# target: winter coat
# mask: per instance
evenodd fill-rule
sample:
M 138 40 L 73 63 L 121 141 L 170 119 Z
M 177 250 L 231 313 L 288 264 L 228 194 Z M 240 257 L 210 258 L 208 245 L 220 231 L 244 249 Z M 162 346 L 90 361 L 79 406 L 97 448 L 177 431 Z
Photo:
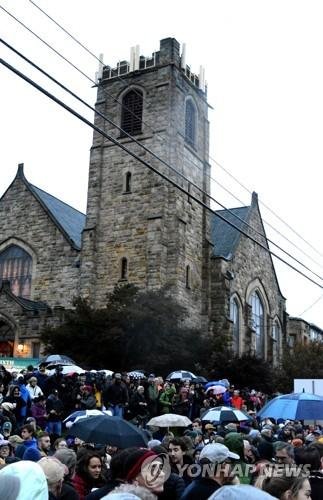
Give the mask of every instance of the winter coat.
M 163 390 L 160 396 L 159 402 L 162 414 L 170 413 L 173 402 L 173 398 L 176 392 L 175 388 L 171 387 L 170 388 Z
M 323 496 L 323 473 L 319 471 L 311 471 L 310 474 L 309 479 L 311 487 L 311 499 L 314 500 L 322 500 Z
M 244 446 L 242 434 L 235 432 L 229 432 L 224 439 L 224 445 L 228 447 L 230 451 L 239 455 L 240 456 L 240 460 L 234 462 L 233 467 L 235 466 L 242 471 L 242 475 L 239 475 L 239 479 L 241 484 L 250 484 L 250 474 L 248 473 L 248 469 L 247 465 L 244 461 Z
M 104 405 L 107 408 L 112 405 L 112 406 L 119 405 L 125 405 L 128 401 L 128 393 L 126 385 L 122 381 L 121 383 L 111 382 L 104 390 L 102 395 L 103 399 Z
M 183 494 L 179 500 L 207 500 L 215 491 L 221 487 L 221 485 L 212 479 L 205 477 L 199 477 L 201 478 L 194 479 L 190 485 L 186 488 Z

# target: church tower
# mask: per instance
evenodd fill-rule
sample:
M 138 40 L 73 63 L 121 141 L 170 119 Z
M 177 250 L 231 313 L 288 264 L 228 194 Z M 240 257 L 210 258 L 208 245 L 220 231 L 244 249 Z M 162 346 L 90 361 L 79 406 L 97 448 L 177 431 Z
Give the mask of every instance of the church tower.
M 95 131 L 90 159 L 86 226 L 83 233 L 81 261 L 81 293 L 97 308 L 105 306 L 107 293 L 112 291 L 117 283 L 130 282 L 144 289 L 156 289 L 168 285 L 175 298 L 187 308 L 191 324 L 206 330 L 208 322 L 210 237 L 209 239 L 209 211 L 100 134 Z M 170 178 L 194 196 L 208 205 L 209 201 L 202 191 L 209 193 L 210 168 L 208 161 L 209 138 L 208 108 L 203 68 L 197 77 L 186 64 L 184 50 L 180 56 L 180 44 L 172 37 L 160 41 L 160 49 L 148 58 L 139 55 L 139 46 L 132 49 L 130 63 L 122 60 L 115 69 L 104 65 L 98 85 L 96 109 L 120 127 L 121 131 L 98 115 L 95 116 L 95 125 L 116 139 L 132 152 Z M 141 147 L 142 144 L 191 181 L 188 182 Z M 125 132 L 135 138 L 141 144 L 136 144 Z

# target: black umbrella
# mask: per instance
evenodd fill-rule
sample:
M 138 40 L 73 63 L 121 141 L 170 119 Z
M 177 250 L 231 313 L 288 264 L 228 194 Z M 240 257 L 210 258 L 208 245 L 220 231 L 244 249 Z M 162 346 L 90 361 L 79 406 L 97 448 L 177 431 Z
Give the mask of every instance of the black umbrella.
M 70 428 L 69 432 L 73 435 L 80 438 L 86 442 L 98 444 L 109 444 L 122 449 L 130 447 L 146 447 L 148 442 L 147 438 L 143 432 L 128 421 L 116 416 L 99 415 L 86 419 L 80 419 Z
M 76 364 L 72 359 L 65 355 L 53 354 L 48 356 L 42 360 L 42 363 L 53 364 L 71 364 L 75 365 Z

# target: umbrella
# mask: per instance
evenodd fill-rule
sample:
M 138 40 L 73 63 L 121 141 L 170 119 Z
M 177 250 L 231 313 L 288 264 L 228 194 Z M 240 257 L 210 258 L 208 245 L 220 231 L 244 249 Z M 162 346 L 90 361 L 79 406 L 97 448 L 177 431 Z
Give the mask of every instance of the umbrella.
M 233 408 L 234 407 L 218 406 L 220 407 L 215 407 L 209 410 L 203 415 L 202 420 L 205 421 L 209 421 L 217 423 L 242 422 L 243 421 L 252 420 L 251 417 L 240 410 Z
M 207 392 L 212 391 L 214 395 L 224 394 L 224 391 L 225 393 L 227 389 L 222 385 L 218 384 L 211 386 L 207 388 L 206 393 L 209 393 Z
M 135 379 L 145 379 L 146 377 L 143 372 L 137 371 L 130 371 L 132 372 L 128 372 L 129 377 Z
M 42 360 L 43 363 L 52 364 L 75 364 L 75 363 L 72 359 L 65 355 L 53 354 L 48 356 Z
M 313 394 L 303 392 L 301 393 L 293 393 L 279 396 L 268 402 L 257 414 L 260 418 L 267 418 L 265 417 L 276 419 L 280 418 L 284 420 L 288 419 L 293 420 L 316 420 L 323 419 L 323 397 Z
M 196 377 L 193 373 L 188 371 L 179 370 L 173 372 L 166 377 L 166 380 L 170 381 L 177 380 L 192 380 L 196 378 Z
M 62 367 L 62 371 L 60 372 L 64 375 L 75 373 L 80 374 L 85 373 L 85 370 L 78 366 L 70 364 L 71 365 L 61 365 Z M 60 364 L 57 364 L 53 365 L 49 365 L 47 366 L 47 370 L 54 370 Z
M 130 447 L 146 447 L 148 442 L 145 434 L 138 428 L 129 422 L 119 417 L 103 415 L 100 415 L 89 418 L 84 418 L 80 419 L 71 426 L 69 433 L 87 442 L 98 444 L 109 444 L 122 449 Z
M 110 410 L 102 411 L 97 409 L 93 409 L 91 410 L 81 410 L 75 411 L 67 417 L 65 419 L 63 422 L 66 424 L 69 423 L 73 423 L 80 419 L 81 418 L 86 418 L 94 416 L 106 414 L 111 416 L 112 414 Z
M 151 418 L 147 424 L 147 425 L 159 427 L 186 427 L 192 424 L 191 420 L 185 416 L 169 413 L 165 414 Z
M 192 380 L 192 383 L 197 384 L 206 384 L 208 382 L 206 378 L 202 376 L 196 376 L 196 378 Z

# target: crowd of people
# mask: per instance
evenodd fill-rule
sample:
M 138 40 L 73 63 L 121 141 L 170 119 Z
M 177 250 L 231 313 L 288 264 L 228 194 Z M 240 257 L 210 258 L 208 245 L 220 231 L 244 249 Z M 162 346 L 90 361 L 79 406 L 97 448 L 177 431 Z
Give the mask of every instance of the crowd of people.
M 277 421 L 267 418 L 262 421 L 257 420 L 256 413 L 265 403 L 266 395 L 254 389 L 232 387 L 226 380 L 221 381 L 227 390 L 217 393 L 203 384 L 186 381 L 166 381 L 152 374 L 134 379 L 126 373 L 117 373 L 107 378 L 104 374 L 91 372 L 80 375 L 75 374 L 63 375 L 61 365 L 57 366 L 53 374 L 49 374 L 44 363 L 35 370 L 31 365 L 21 372 L 9 372 L 0 365 L 0 498 L 4 500 L 43 500 L 47 499 L 94 500 L 103 498 L 191 500 L 218 499 L 264 499 L 299 500 L 323 498 L 323 434 L 320 426 L 306 425 L 299 421 Z M 109 409 L 111 414 L 130 421 L 142 429 L 147 439 L 147 448 L 134 447 L 119 449 L 109 443 L 87 443 L 70 434 L 64 420 L 75 410 Z M 209 409 L 224 404 L 245 413 L 247 419 L 239 422 L 213 422 L 204 419 Z M 186 427 L 166 428 L 146 426 L 152 417 L 169 413 L 185 416 L 192 422 Z

